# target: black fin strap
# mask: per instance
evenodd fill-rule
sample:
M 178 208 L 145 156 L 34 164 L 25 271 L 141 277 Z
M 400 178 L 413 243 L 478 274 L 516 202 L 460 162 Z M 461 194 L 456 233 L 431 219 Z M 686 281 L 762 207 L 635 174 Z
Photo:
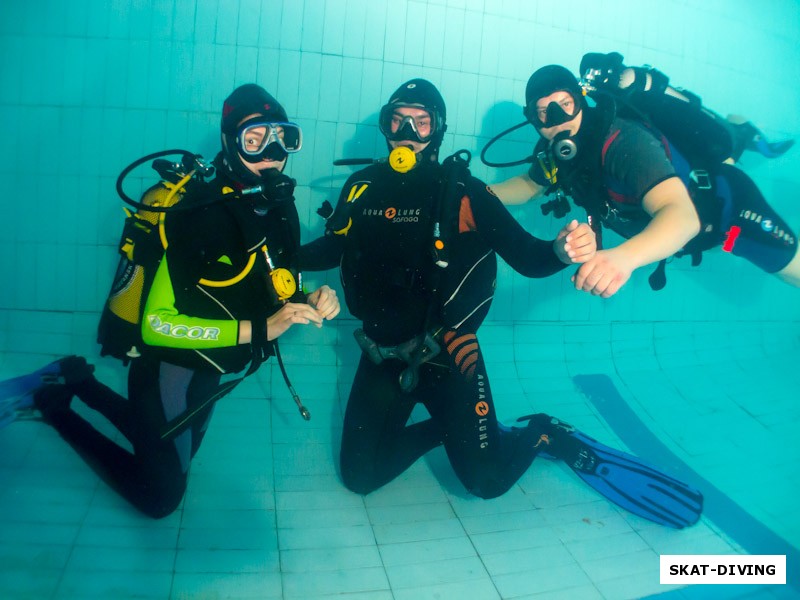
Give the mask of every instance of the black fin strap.
M 518 421 L 529 420 L 529 427 L 534 427 L 541 432 L 536 446 L 538 450 L 551 457 L 562 460 L 575 470 L 590 473 L 594 472 L 598 461 L 595 453 L 583 442 L 572 435 L 576 431 L 573 426 L 547 414 L 541 413 L 520 417 Z

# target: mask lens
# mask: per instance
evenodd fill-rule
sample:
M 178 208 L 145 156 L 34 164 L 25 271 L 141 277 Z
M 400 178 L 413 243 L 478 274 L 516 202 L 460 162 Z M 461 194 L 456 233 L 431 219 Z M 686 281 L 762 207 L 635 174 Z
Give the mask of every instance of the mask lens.
M 553 127 L 570 121 L 577 116 L 580 106 L 575 100 L 572 95 L 567 94 L 558 101 L 552 101 L 545 105 L 541 101 L 533 107 L 526 107 L 525 116 L 535 127 Z
M 275 143 L 279 145 L 281 149 L 288 153 L 298 152 L 302 146 L 302 133 L 300 127 L 293 123 L 268 123 L 263 121 L 246 123 L 241 128 L 237 137 L 237 142 L 242 155 L 251 158 L 260 159 L 267 156 L 269 144 Z
M 298 125 L 291 123 L 283 123 L 277 125 L 282 129 L 278 136 L 281 143 L 286 151 L 291 153 L 299 151 L 302 146 L 302 133 L 300 128 Z
M 382 134 L 391 141 L 416 141 L 422 143 L 428 142 L 436 131 L 436 126 L 434 120 L 427 112 L 415 116 L 404 114 L 398 110 L 401 106 L 389 104 L 383 107 L 379 117 L 379 127 Z
M 242 129 L 238 138 L 240 149 L 243 154 L 250 156 L 256 156 L 260 154 L 269 142 L 271 136 L 271 132 L 268 126 L 261 124 L 253 124 Z

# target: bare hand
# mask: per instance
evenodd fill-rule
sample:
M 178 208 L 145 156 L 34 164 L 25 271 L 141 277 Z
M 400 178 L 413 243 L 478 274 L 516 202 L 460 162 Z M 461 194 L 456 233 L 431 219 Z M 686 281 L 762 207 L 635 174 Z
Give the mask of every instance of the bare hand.
M 576 220 L 571 220 L 559 233 L 554 243 L 554 249 L 559 259 L 566 264 L 571 264 L 584 263 L 595 256 L 597 247 L 595 233 L 587 223 L 580 223 Z
M 340 311 L 340 303 L 335 290 L 326 285 L 324 285 L 308 295 L 308 304 L 316 308 L 316 310 L 320 317 L 330 320 L 336 317 Z
M 583 264 L 579 269 L 576 275 L 571 278 L 577 289 L 607 298 L 615 294 L 629 279 L 633 269 L 629 267 L 623 253 L 618 252 L 614 249 L 597 251 L 594 257 Z
M 318 327 L 322 327 L 322 318 L 314 308 L 307 304 L 293 303 L 289 302 L 284 305 L 275 313 L 267 318 L 267 339 L 270 341 L 276 339 L 288 330 L 293 324 L 302 324 L 306 325 L 312 323 Z

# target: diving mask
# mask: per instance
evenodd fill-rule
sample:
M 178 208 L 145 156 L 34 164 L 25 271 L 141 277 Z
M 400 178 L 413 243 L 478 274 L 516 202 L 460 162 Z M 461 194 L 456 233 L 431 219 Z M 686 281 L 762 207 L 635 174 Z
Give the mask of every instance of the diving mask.
M 569 92 L 563 92 L 563 94 L 546 104 L 540 101 L 526 106 L 524 112 L 526 119 L 537 129 L 554 127 L 568 122 L 572 120 L 577 116 L 581 109 L 581 103 L 574 98 Z
M 421 143 L 428 143 L 442 127 L 435 112 L 432 114 L 420 106 L 409 106 L 394 104 L 387 104 L 381 110 L 379 118 L 379 127 L 382 134 L 390 141 L 413 141 Z M 413 116 L 401 113 L 398 109 L 403 107 L 418 108 L 423 114 Z
M 262 116 L 244 122 L 237 130 L 236 142 L 241 156 L 244 160 L 250 163 L 257 163 L 266 160 L 280 161 L 286 158 L 286 154 L 298 152 L 302 146 L 302 131 L 297 124 L 286 122 L 265 122 Z

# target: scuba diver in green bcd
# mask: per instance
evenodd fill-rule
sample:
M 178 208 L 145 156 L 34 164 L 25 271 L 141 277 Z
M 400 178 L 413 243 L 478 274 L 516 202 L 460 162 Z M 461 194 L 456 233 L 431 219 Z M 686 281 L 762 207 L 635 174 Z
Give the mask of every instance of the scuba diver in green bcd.
M 671 256 L 691 255 L 693 265 L 699 264 L 702 252 L 719 246 L 791 284 L 800 287 L 800 255 L 797 251 L 797 235 L 767 203 L 753 181 L 733 164 L 747 148 L 771 158 L 784 153 L 794 142 L 769 143 L 759 131 L 748 122 L 733 123 L 704 108 L 695 94 L 669 86 L 667 76 L 652 68 L 625 68 L 622 55 L 589 53 L 581 60 L 581 83 L 563 66 L 551 65 L 537 70 L 527 83 L 524 113 L 528 123 L 532 124 L 541 137 L 530 158 L 502 165 L 485 160 L 487 148 L 507 132 L 501 133 L 485 147 L 481 158 L 490 166 L 532 163 L 528 173 L 491 186 L 504 204 L 519 204 L 550 193 L 557 196 L 542 206 L 542 210 L 566 214 L 569 209 L 568 197 L 585 209 L 598 235 L 603 226 L 611 229 L 627 240 L 615 247 L 601 250 L 580 268 L 575 279 L 576 288 L 610 298 L 626 283 L 634 269 L 660 260 L 649 282 L 654 290 L 666 285 L 665 262 Z M 587 102 L 586 94 L 595 102 L 593 107 Z
M 300 265 L 307 270 L 325 270 L 339 265 L 347 306 L 363 326 L 354 333 L 362 353 L 345 411 L 340 457 L 343 484 L 356 493 L 367 494 L 393 480 L 431 449 L 443 445 L 456 474 L 471 494 L 486 499 L 502 495 L 519 479 L 539 453 L 564 460 L 584 480 L 614 502 L 640 516 L 677 529 L 698 521 L 702 508 L 702 495 L 696 490 L 644 464 L 636 458 L 604 446 L 545 413 L 523 417 L 511 428 L 498 423 L 486 366 L 477 335 L 493 297 L 496 275 L 496 253 L 523 276 L 545 277 L 594 257 L 595 237 L 588 225 L 572 221 L 550 242 L 532 236 L 519 225 L 484 184 L 468 174 L 468 152 L 460 151 L 440 164 L 437 156 L 446 128 L 446 105 L 438 90 L 427 80 L 415 79 L 400 86 L 380 112 L 379 126 L 391 151 L 388 159 L 336 161 L 340 164 L 371 164 L 348 178 L 334 211 L 327 205 L 326 235 L 300 248 Z M 424 404 L 431 418 L 412 424 L 407 423 L 416 403 Z
M 217 176 L 208 182 L 201 177 L 215 171 L 187 152 L 183 164 L 153 162 L 165 180 L 147 191 L 137 213 L 128 216 L 120 250 L 123 255 L 117 277 L 101 321 L 98 339 L 104 353 L 130 362 L 127 400 L 98 381 L 84 358 L 71 355 L 30 375 L 0 383 L 0 399 L 32 393 L 32 403 L 46 421 L 95 469 L 108 484 L 142 512 L 157 519 L 174 511 L 184 495 L 190 461 L 200 446 L 216 400 L 230 391 L 243 377 L 222 382 L 221 375 L 246 370 L 248 375 L 270 356 L 279 352 L 276 339 L 294 325 L 321 324 L 340 312 L 336 293 L 325 285 L 307 296 L 302 290 L 296 260 L 299 243 L 299 222 L 293 196 L 294 181 L 283 173 L 289 153 L 301 150 L 301 132 L 274 97 L 253 83 L 238 87 L 224 102 L 221 126 L 222 150 L 213 162 Z M 74 395 L 104 416 L 131 442 L 131 453 L 97 431 L 69 406 Z M 121 184 L 128 167 L 117 184 L 124 199 Z

